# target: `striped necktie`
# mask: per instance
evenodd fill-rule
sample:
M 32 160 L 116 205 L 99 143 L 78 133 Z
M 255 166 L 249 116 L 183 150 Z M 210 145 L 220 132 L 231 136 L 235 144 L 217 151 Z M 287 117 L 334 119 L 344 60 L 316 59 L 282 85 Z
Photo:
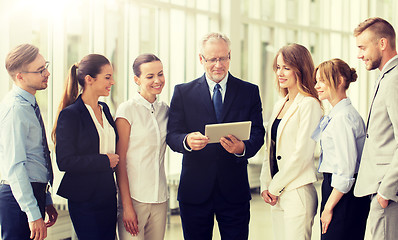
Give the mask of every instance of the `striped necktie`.
M 37 118 L 40 124 L 42 131 L 42 143 L 44 155 L 46 161 L 46 165 L 49 175 L 49 180 L 52 187 L 53 181 L 53 171 L 51 162 L 50 153 L 48 146 L 46 135 L 45 128 L 42 118 L 39 106 L 38 105 L 36 101 L 35 106 L 32 105 L 32 108 L 33 106 Z

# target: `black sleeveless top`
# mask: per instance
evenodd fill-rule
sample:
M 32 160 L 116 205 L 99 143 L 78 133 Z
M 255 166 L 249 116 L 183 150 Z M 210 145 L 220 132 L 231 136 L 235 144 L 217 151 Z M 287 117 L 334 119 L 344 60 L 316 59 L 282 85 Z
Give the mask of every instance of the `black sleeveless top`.
M 279 125 L 282 119 L 275 119 L 275 120 L 272 125 L 271 130 L 271 137 L 272 143 L 270 147 L 273 149 L 270 149 L 272 154 L 271 159 L 270 168 L 271 166 L 271 176 L 273 177 L 279 170 L 276 157 L 276 147 L 277 131 Z

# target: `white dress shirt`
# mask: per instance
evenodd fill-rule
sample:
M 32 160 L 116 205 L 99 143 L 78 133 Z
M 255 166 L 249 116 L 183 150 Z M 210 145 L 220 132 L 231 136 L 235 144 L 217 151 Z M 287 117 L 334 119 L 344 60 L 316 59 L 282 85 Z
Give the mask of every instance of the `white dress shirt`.
M 220 90 L 222 98 L 222 102 L 224 103 L 225 93 L 226 95 L 227 84 L 229 73 L 227 73 L 225 77 L 218 83 L 220 86 Z M 213 98 L 214 90 L 215 87 L 217 83 L 209 79 L 209 78 L 206 73 L 206 81 L 209 87 L 209 91 L 210 93 L 211 99 Z M 188 133 L 183 140 L 183 145 L 185 149 L 186 150 L 190 152 L 193 150 L 189 148 L 186 143 L 186 140 L 188 136 Z M 244 150 L 242 154 L 233 154 L 238 157 L 243 157 L 245 154 L 246 147 L 244 147 Z
M 107 119 L 101 105 L 99 105 L 101 108 L 102 117 L 103 121 L 103 126 L 101 125 L 96 117 L 94 112 L 90 105 L 86 104 L 85 105 L 89 112 L 96 127 L 99 137 L 99 141 L 100 145 L 99 150 L 100 150 L 100 154 L 106 154 L 110 153 L 114 154 L 115 152 L 115 138 L 116 138 L 114 129 L 110 124 Z
M 225 95 L 226 91 L 228 78 L 229 74 L 227 73 L 225 77 L 218 83 L 220 86 L 220 90 L 222 98 L 222 102 L 224 102 Z M 214 88 L 217 83 L 209 79 L 206 73 L 206 80 L 209 87 L 209 88 L 211 99 L 213 98 L 214 90 Z
M 357 111 L 352 105 L 350 99 L 346 98 L 335 105 L 332 109 L 329 115 L 323 117 L 320 122 L 312 137 L 316 141 L 320 139 L 321 150 L 319 172 L 323 172 L 332 173 L 332 181 L 331 186 L 341 192 L 346 194 L 351 188 L 355 181 L 354 174 L 358 172 L 361 157 L 365 139 L 365 127 L 363 119 Z
M 121 104 L 117 109 L 116 118 L 122 118 L 127 120 L 131 126 L 128 148 L 126 158 L 127 174 L 128 174 L 130 193 L 132 198 L 140 202 L 147 203 L 161 203 L 167 201 L 168 197 L 167 185 L 164 165 L 164 161 L 166 146 L 166 141 L 168 113 L 169 108 L 166 103 L 157 100 L 152 104 L 138 93 L 134 93 L 134 96 L 129 100 Z
M 229 74 L 227 73 L 225 77 L 218 83 L 220 86 L 220 90 L 222 98 L 222 103 L 224 103 L 224 100 L 226 92 L 228 78 Z M 206 81 L 209 87 L 209 91 L 210 93 L 211 99 L 213 98 L 214 90 L 215 87 L 217 83 L 209 79 L 209 78 L 206 73 Z M 188 133 L 183 140 L 183 145 L 185 149 L 186 150 L 190 152 L 193 150 L 189 148 L 186 143 L 186 140 L 188 136 Z M 239 156 L 243 156 L 244 154 L 242 155 L 236 155 Z

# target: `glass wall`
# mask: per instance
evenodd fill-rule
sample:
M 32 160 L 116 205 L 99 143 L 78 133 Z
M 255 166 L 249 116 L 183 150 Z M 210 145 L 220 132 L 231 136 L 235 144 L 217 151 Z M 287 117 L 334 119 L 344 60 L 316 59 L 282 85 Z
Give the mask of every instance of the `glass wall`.
M 372 0 L 368 1 L 352 0 L 169 0 L 37 0 L 22 0 L 10 1 L 0 0 L 0 31 L 3 35 L 0 39 L 0 56 L 3 60 L 10 49 L 21 43 L 32 43 L 40 48 L 41 52 L 50 62 L 51 79 L 48 90 L 38 92 L 37 97 L 44 117 L 48 135 L 50 134 L 68 71 L 70 66 L 89 53 L 97 53 L 106 55 L 113 64 L 116 83 L 112 89 L 111 96 L 104 99 L 110 106 L 113 114 L 120 103 L 128 99 L 137 88 L 132 80 L 133 76 L 131 65 L 135 57 L 141 53 L 151 52 L 159 56 L 163 63 L 167 84 L 159 98 L 169 104 L 175 85 L 192 80 L 203 74 L 203 69 L 199 62 L 198 54 L 200 38 L 209 31 L 221 31 L 230 36 L 232 43 L 231 73 L 237 77 L 259 85 L 263 102 L 264 120 L 268 120 L 275 102 L 280 97 L 276 91 L 275 80 L 272 64 L 276 52 L 284 45 L 295 42 L 306 46 L 312 54 L 316 65 L 325 60 L 336 57 L 341 58 L 357 69 L 359 74 L 359 81 L 352 85 L 349 94 L 354 104 L 366 120 L 373 80 L 376 76 L 376 71 L 370 73 L 365 70 L 363 63 L 357 60 L 355 40 L 351 33 L 358 23 L 370 16 L 379 16 L 389 20 L 398 30 L 398 17 L 392 9 L 398 9 L 398 1 L 386 0 Z M 178 154 L 167 152 L 167 172 L 171 174 L 180 172 L 181 159 Z M 0 70 L 1 82 L 0 95 L 3 96 L 13 86 L 3 66 Z M 260 163 L 264 155 L 263 149 L 256 158 Z M 62 176 L 58 172 L 57 181 Z
M 366 80 L 368 74 L 356 58 L 355 40 L 352 34 L 353 29 L 368 16 L 369 6 L 360 1 L 326 0 L 322 1 L 318 0 L 267 0 L 263 1 L 255 0 L 240 1 L 242 6 L 241 33 L 242 54 L 241 61 L 242 77 L 246 79 L 253 79 L 261 88 L 265 120 L 269 118 L 274 102 L 280 97 L 276 91 L 275 78 L 272 68 L 272 63 L 276 52 L 283 46 L 290 43 L 300 43 L 309 49 L 316 65 L 325 60 L 333 58 L 341 58 L 360 71 L 360 80 L 350 88 L 350 95 L 354 103 L 365 117 L 368 104 L 363 94 L 359 94 L 359 89 L 367 95 L 369 86 Z M 389 20 L 394 24 L 391 13 L 379 10 L 379 15 Z M 385 8 L 384 4 L 391 5 L 393 1 L 383 1 L 377 9 Z

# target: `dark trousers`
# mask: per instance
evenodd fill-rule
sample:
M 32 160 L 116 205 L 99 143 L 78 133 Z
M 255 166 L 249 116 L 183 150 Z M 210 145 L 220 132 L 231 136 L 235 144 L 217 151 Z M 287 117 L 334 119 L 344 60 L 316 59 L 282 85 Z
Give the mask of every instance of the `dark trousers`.
M 190 204 L 179 202 L 182 225 L 184 237 L 185 240 L 211 240 L 213 231 L 214 217 L 215 216 L 218 223 L 220 234 L 222 240 L 247 240 L 249 231 L 250 209 L 250 203 L 249 201 L 241 203 L 230 203 L 221 195 L 219 190 L 216 188 L 209 200 L 202 204 Z
M 70 216 L 71 219 L 78 238 L 80 240 L 90 240 L 94 239 L 109 240 L 115 240 L 116 232 L 117 211 L 117 207 L 116 194 L 105 196 L 99 196 L 95 197 L 88 201 L 82 202 L 76 202 L 68 200 L 68 204 Z
M 353 195 L 354 184 L 349 192 L 343 195 L 343 196 L 333 210 L 333 217 L 326 233 L 321 235 L 321 240 L 362 240 L 364 239 L 366 224 L 370 206 L 370 201 L 369 197 L 362 197 L 358 198 Z M 331 181 L 332 174 L 328 173 L 324 173 L 324 179 L 322 185 L 322 192 L 321 213 L 323 211 L 328 198 L 332 192 Z M 321 230 L 322 228 L 322 222 L 321 224 Z
M 30 239 L 30 231 L 28 223 L 28 219 L 26 213 L 22 211 L 14 197 L 11 190 L 10 186 L 6 184 L 0 184 L 0 215 L 1 237 L 2 240 L 19 240 Z M 38 203 L 43 218 L 44 220 L 46 197 L 46 184 L 40 183 L 31 183 L 34 195 Z

